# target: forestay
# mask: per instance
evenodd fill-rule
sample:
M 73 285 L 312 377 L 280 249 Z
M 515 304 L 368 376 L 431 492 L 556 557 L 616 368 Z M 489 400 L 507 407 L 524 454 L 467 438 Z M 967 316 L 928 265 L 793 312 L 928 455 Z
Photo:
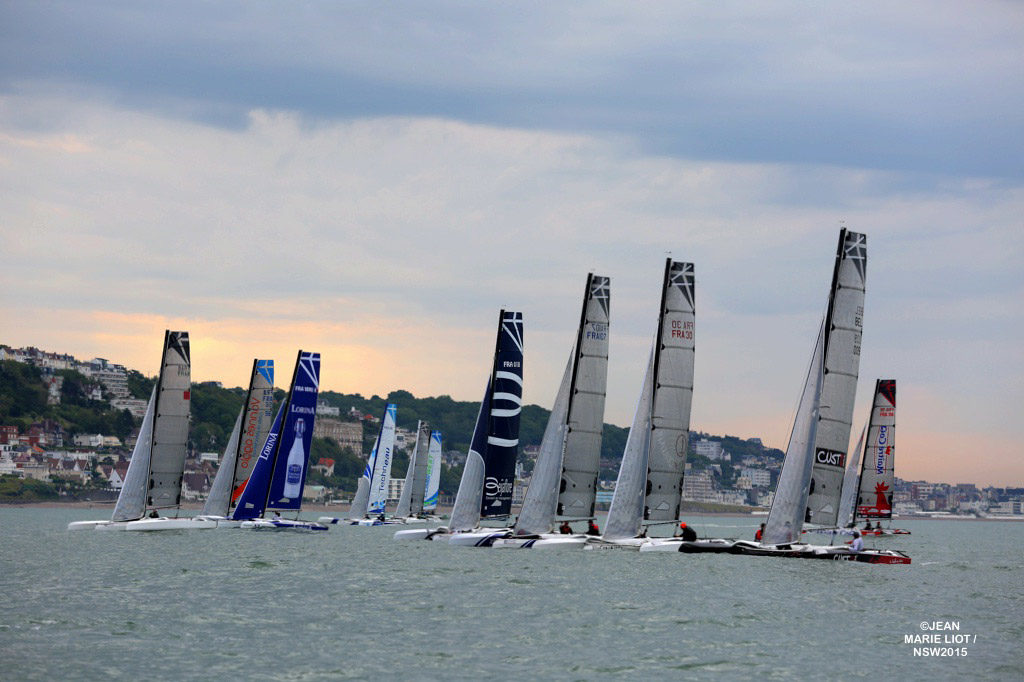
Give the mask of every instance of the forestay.
M 857 492 L 860 471 L 861 451 L 867 430 L 867 424 L 865 424 L 846 468 L 844 476 L 842 493 L 840 501 L 840 513 L 837 525 L 848 525 L 854 520 Z
M 824 370 L 821 393 L 820 418 L 814 445 L 814 461 L 807 504 L 812 522 L 824 526 L 836 526 L 848 448 L 859 367 L 866 274 L 866 236 L 843 228 L 840 233 L 824 329 Z
M 876 382 L 870 425 L 868 432 L 860 479 L 856 515 L 862 518 L 892 518 L 892 500 L 895 483 L 894 469 L 895 437 L 896 381 L 892 379 L 880 380 Z
M 819 410 L 823 373 L 824 341 L 824 322 L 819 331 L 798 406 L 787 450 L 762 538 L 762 544 L 774 545 L 799 541 L 807 510 L 808 484 L 813 466 L 815 437 L 819 422 Z

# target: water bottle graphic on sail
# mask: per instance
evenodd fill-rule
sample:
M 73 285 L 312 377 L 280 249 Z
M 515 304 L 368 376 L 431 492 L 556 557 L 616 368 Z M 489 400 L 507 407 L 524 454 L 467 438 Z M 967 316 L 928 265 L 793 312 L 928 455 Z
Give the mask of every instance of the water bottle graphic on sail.
M 294 424 L 295 437 L 287 458 L 286 469 L 286 479 L 283 491 L 283 497 L 290 499 L 298 498 L 300 493 L 305 455 L 303 447 L 303 436 L 305 432 L 305 420 L 299 417 Z

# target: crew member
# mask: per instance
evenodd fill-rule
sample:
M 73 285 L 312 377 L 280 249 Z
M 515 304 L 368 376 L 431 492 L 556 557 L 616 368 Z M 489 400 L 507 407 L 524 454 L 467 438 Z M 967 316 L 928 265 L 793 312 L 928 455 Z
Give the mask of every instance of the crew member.
M 681 522 L 679 527 L 680 529 L 680 535 L 683 541 L 692 542 L 697 540 L 697 535 L 695 531 L 684 522 Z
M 761 522 L 759 529 L 755 533 L 755 541 L 761 542 L 766 524 Z
M 872 530 L 872 526 L 870 522 L 871 521 L 866 521 L 864 528 L 865 531 L 870 531 Z
M 561 534 L 572 534 L 573 531 L 568 521 L 564 520 L 558 529 Z
M 588 523 L 588 527 L 586 531 L 586 535 L 596 536 L 600 535 L 600 531 L 597 525 L 592 518 Z
M 854 533 L 854 539 L 850 543 L 850 551 L 855 553 L 863 551 L 863 541 L 861 535 L 859 531 L 855 530 Z
M 882 527 L 880 521 L 876 522 L 875 530 L 877 531 L 881 531 L 882 529 Z

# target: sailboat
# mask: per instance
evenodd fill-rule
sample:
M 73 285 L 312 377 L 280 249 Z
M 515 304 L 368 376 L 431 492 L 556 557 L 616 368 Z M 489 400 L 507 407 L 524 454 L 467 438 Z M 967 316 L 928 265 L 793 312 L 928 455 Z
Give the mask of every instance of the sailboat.
M 188 332 L 166 330 L 164 339 L 159 376 L 152 392 L 124 482 L 110 520 L 71 522 L 67 529 L 131 530 L 166 529 L 187 527 L 192 519 L 144 518 L 148 513 L 155 517 L 159 509 L 180 509 L 181 491 L 186 455 L 190 406 L 190 349 Z
M 320 368 L 320 354 L 299 350 L 288 396 L 281 404 L 253 470 L 231 515 L 232 520 L 241 521 L 242 529 L 271 530 L 320 531 L 327 530 L 327 526 L 298 519 L 307 471 L 317 404 Z M 279 511 L 295 511 L 295 519 L 281 518 Z M 274 518 L 263 518 L 266 511 L 275 511 Z
M 892 519 L 892 501 L 895 485 L 894 466 L 896 446 L 895 439 L 896 379 L 877 379 L 873 403 L 859 478 L 856 488 L 856 501 L 850 521 L 854 526 L 858 519 Z M 888 528 L 880 529 L 865 529 L 861 530 L 862 535 L 893 535 L 910 534 L 909 530 Z
M 656 524 L 676 524 L 679 517 L 693 388 L 695 300 L 694 267 L 692 263 L 669 260 L 665 264 L 656 332 L 644 377 L 640 396 L 625 448 L 610 509 L 601 538 L 589 538 L 587 547 L 592 549 L 621 547 L 638 548 L 643 545 L 658 549 L 671 538 L 660 538 L 652 542 L 646 538 L 647 527 Z
M 854 552 L 847 546 L 818 546 L 799 542 L 804 522 L 835 526 L 838 517 L 859 364 L 866 268 L 866 236 L 843 228 L 840 233 L 827 309 L 821 324 L 806 377 L 776 491 L 761 542 L 719 540 L 715 539 L 680 543 L 681 552 L 724 552 L 755 555 L 840 560 L 874 563 L 910 563 L 910 558 L 901 552 L 870 549 Z
M 213 520 L 218 527 L 238 527 L 242 522 L 229 519 L 230 514 L 245 488 L 273 420 L 274 361 L 267 359 L 254 359 L 249 386 L 244 404 L 237 417 L 201 515 L 195 517 L 197 521 Z
M 381 419 L 381 425 L 363 473 L 358 481 L 356 493 L 350 506 L 348 522 L 351 525 L 366 526 L 377 526 L 386 524 L 384 517 L 388 495 L 388 490 L 394 447 L 397 412 L 397 405 L 388 403 Z M 318 519 L 322 523 L 338 523 L 340 519 L 325 516 Z
M 417 435 L 414 447 L 410 456 L 404 483 L 396 509 L 393 521 L 408 524 L 422 524 L 428 521 L 425 509 L 426 487 L 430 462 L 430 450 L 434 443 L 433 434 L 438 435 L 438 456 L 440 452 L 440 433 L 436 431 L 432 432 L 429 425 L 420 419 L 417 425 Z
M 512 532 L 510 528 L 480 528 L 481 521 L 506 521 L 510 517 L 515 465 L 517 455 L 523 379 L 523 322 L 522 313 L 500 310 L 499 322 L 493 363 L 476 421 L 473 435 L 452 513 L 449 527 L 400 530 L 393 535 L 396 540 L 426 539 L 431 540 L 449 539 L 450 544 L 474 546 L 490 546 L 495 539 L 506 537 Z
M 554 548 L 583 547 L 588 535 L 553 533 L 557 517 L 565 521 L 591 521 L 594 517 L 597 479 L 599 473 L 608 359 L 610 292 L 610 278 L 589 273 L 587 277 L 580 320 L 575 340 L 543 437 L 535 468 L 511 537 L 495 540 L 492 546 L 506 548 Z

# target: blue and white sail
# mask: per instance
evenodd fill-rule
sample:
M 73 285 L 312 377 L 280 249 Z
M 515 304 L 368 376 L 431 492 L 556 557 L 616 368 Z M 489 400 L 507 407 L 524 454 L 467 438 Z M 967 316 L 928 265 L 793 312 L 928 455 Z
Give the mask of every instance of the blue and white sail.
M 425 512 L 434 511 L 438 507 L 441 470 L 442 440 L 442 435 L 440 431 L 435 430 L 431 432 L 430 443 L 428 451 L 423 509 Z
M 280 435 L 277 457 L 268 495 L 267 509 L 290 510 L 301 510 L 302 494 L 307 473 L 318 397 L 320 366 L 320 354 L 300 351 Z
M 391 468 L 393 459 L 397 410 L 397 404 L 387 404 L 379 435 L 376 450 L 373 456 L 373 465 L 369 483 L 369 497 L 367 507 L 367 514 L 374 515 L 384 513 L 389 495 L 389 487 Z
M 450 528 L 453 532 L 467 531 L 476 527 L 482 518 L 509 516 L 518 444 L 523 372 L 523 322 L 521 313 L 502 310 L 499 315 L 499 323 L 494 360 L 476 421 L 474 431 L 451 517 Z

